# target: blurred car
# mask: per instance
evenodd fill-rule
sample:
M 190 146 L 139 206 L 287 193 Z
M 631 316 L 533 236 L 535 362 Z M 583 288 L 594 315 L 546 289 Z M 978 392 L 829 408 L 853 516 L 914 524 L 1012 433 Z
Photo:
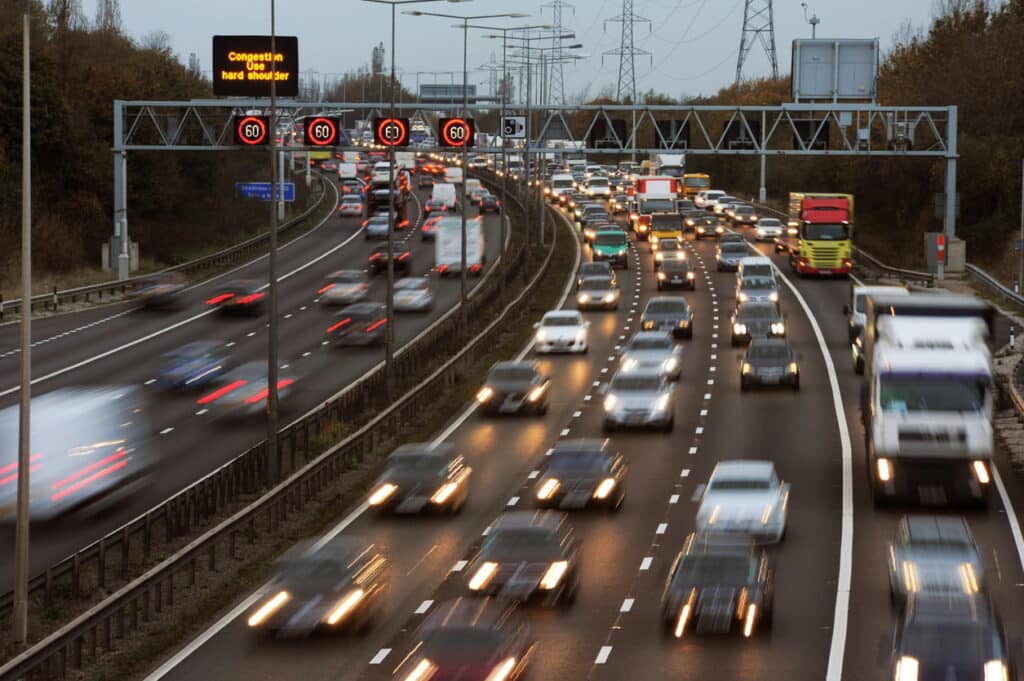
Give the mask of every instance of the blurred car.
M 364 231 L 364 237 L 366 240 L 377 239 L 387 239 L 389 218 L 387 215 L 376 215 L 369 218 L 362 223 L 362 227 Z
M 952 680 L 1013 681 L 1019 677 L 1009 650 L 1008 641 L 1000 619 L 988 599 L 979 593 L 971 596 L 943 597 L 921 595 L 910 599 L 905 613 L 896 630 L 890 674 L 897 681 L 948 681 Z
M 666 288 L 687 288 L 692 291 L 696 289 L 696 272 L 693 264 L 690 260 L 670 259 L 662 262 L 656 273 L 657 289 L 660 291 Z
M 866 332 L 864 327 L 860 327 L 858 333 L 851 344 L 851 349 L 852 361 L 854 370 L 857 375 L 863 375 L 865 363 L 864 352 L 864 347 L 866 340 Z
M 710 199 L 708 202 L 711 211 L 716 215 L 725 215 L 725 210 L 730 202 L 739 200 L 735 197 L 730 195 L 724 195 L 714 199 Z
M 263 313 L 265 304 L 266 294 L 263 290 L 266 286 L 265 282 L 254 280 L 238 280 L 227 282 L 220 286 L 212 297 L 206 300 L 207 305 L 215 308 L 222 314 L 236 314 L 259 315 Z
M 530 412 L 537 414 L 546 414 L 548 407 L 548 390 L 551 382 L 549 378 L 540 372 L 538 363 L 529 361 L 509 361 L 495 363 L 488 373 L 484 385 L 476 395 L 482 414 L 504 414 Z
M 731 321 L 731 342 L 733 346 L 748 343 L 754 338 L 760 337 L 777 338 L 783 338 L 786 334 L 784 319 L 776 304 L 769 302 L 750 302 L 740 304 L 733 314 Z
M 435 299 L 430 280 L 426 277 L 404 277 L 394 283 L 394 310 L 399 311 L 426 312 L 433 308 Z
M 628 208 L 628 198 L 626 194 L 622 193 L 614 193 L 608 203 L 608 207 L 611 214 L 615 215 L 627 212 Z
M 197 404 L 214 412 L 217 416 L 240 419 L 256 416 L 261 416 L 266 413 L 269 390 L 267 371 L 267 362 L 263 360 L 244 364 L 224 374 L 218 382 L 218 387 L 199 398 Z M 288 369 L 279 368 L 277 385 L 279 401 L 285 401 L 293 391 L 296 380 L 295 374 Z
M 376 302 L 361 302 L 347 306 L 338 312 L 333 322 L 326 330 L 327 340 L 335 346 L 352 346 L 375 345 L 379 346 L 385 344 L 387 318 L 385 304 Z
M 657 242 L 652 242 L 652 250 L 654 253 L 654 268 L 656 272 L 666 260 L 671 260 L 683 261 L 687 259 L 687 255 L 683 244 L 678 240 L 674 238 L 662 239 Z
M 729 215 L 732 224 L 736 226 L 745 226 L 756 227 L 760 219 L 753 206 L 740 204 L 730 210 Z
M 756 226 L 755 233 L 755 239 L 758 241 L 770 241 L 783 236 L 785 228 L 780 220 L 776 218 L 761 218 Z
M 434 177 L 424 170 L 425 171 L 417 173 L 417 188 L 422 189 L 432 189 L 434 185 Z
M 577 308 L 581 310 L 598 309 L 614 310 L 618 308 L 620 291 L 611 277 L 603 276 L 587 276 L 582 278 L 576 296 Z
M 353 178 L 342 180 L 339 184 L 339 188 L 343 195 L 347 195 L 352 194 L 361 197 L 365 191 L 366 187 L 362 181 Z
M 145 309 L 156 309 L 171 310 L 177 308 L 181 302 L 178 296 L 187 286 L 187 281 L 184 276 L 176 272 L 165 272 L 152 275 L 141 280 L 128 294 L 129 299 L 140 304 Z
M 672 384 L 663 374 L 662 369 L 639 368 L 627 371 L 621 369 L 615 373 L 610 382 L 602 387 L 604 413 L 603 428 L 606 433 L 618 427 L 653 427 L 660 428 L 666 432 L 671 432 L 674 427 L 674 404 Z
M 625 269 L 629 269 L 629 242 L 627 234 L 620 229 L 615 229 L 608 226 L 603 226 L 596 232 L 592 244 L 592 259 L 596 261 L 610 261 L 613 267 L 617 266 Z
M 736 271 L 741 260 L 749 255 L 749 250 L 745 242 L 741 240 L 737 241 L 723 241 L 725 235 L 722 236 L 716 250 L 716 255 L 717 269 L 719 272 L 726 271 Z
M 438 228 L 438 224 L 443 217 L 442 215 L 438 215 L 425 220 L 422 225 L 420 231 L 421 241 L 435 241 L 436 239 Z
M 694 233 L 696 239 L 711 238 L 717 238 L 724 234 L 725 231 L 724 226 L 718 217 L 706 215 L 692 218 Z M 691 222 L 691 218 L 687 218 L 687 223 Z
M 250 611 L 247 621 L 248 628 L 266 631 L 289 637 L 307 636 L 319 630 L 365 632 L 381 610 L 383 598 L 388 589 L 388 560 L 378 546 L 353 538 L 336 538 L 324 547 L 317 550 L 310 545 L 303 545 L 289 552 L 281 561 L 263 596 Z
M 889 544 L 889 577 L 892 602 L 902 607 L 911 596 L 929 596 L 950 597 L 975 594 L 985 589 L 984 566 L 976 543 L 966 521 L 961 517 L 921 515 L 904 515 L 899 522 L 894 541 Z
M 485 194 L 489 194 L 489 190 L 482 188 L 467 190 L 466 199 L 468 204 L 474 206 L 479 206 L 480 202 Z
M 501 213 L 501 202 L 495 195 L 488 193 L 483 195 L 478 203 L 479 213 L 481 214 L 491 212 L 497 214 Z
M 415 634 L 416 644 L 396 670 L 396 677 L 402 681 L 454 680 L 463 681 L 518 681 L 527 677 L 535 646 L 527 628 L 516 612 L 516 603 L 490 598 L 465 597 L 435 604 Z
M 750 302 L 766 302 L 778 304 L 780 299 L 778 283 L 773 276 L 743 276 L 742 278 L 738 278 L 735 295 L 736 304 L 739 305 Z
M 573 310 L 554 310 L 546 313 L 540 322 L 534 325 L 535 333 L 534 349 L 539 354 L 559 351 L 585 353 L 588 351 L 588 331 L 590 323 L 583 318 L 579 311 Z
M 360 193 L 349 193 L 342 196 L 338 206 L 339 215 L 343 217 L 362 216 L 365 210 L 365 206 Z
M 721 213 L 725 218 L 731 221 L 735 212 L 736 208 L 742 205 L 746 205 L 741 198 L 732 198 L 724 201 L 720 201 L 715 205 L 722 205 L 723 207 Z
M 768 386 L 787 385 L 797 392 L 800 387 L 800 375 L 797 357 L 783 338 L 757 338 L 752 340 L 741 361 L 740 391 L 745 391 L 754 386 Z
M 449 444 L 412 443 L 397 447 L 387 459 L 384 471 L 374 484 L 368 498 L 369 505 L 382 511 L 398 513 L 418 513 L 426 511 L 445 511 L 453 514 L 460 512 L 468 497 L 472 468 L 467 465 L 463 457 Z
M 606 261 L 599 261 L 597 262 L 586 262 L 582 263 L 577 273 L 576 286 L 577 290 L 581 286 L 583 279 L 593 276 L 606 277 L 612 280 L 613 285 L 617 285 L 617 280 L 615 272 L 610 263 Z
M 672 566 L 661 599 L 662 634 L 679 639 L 684 636 L 689 625 L 696 634 L 726 634 L 738 629 L 746 639 L 756 632 L 770 630 L 773 618 L 774 572 L 765 551 L 740 538 L 731 540 L 712 535 L 690 534 Z
M 468 589 L 473 592 L 519 601 L 541 600 L 544 605 L 569 604 L 573 602 L 578 588 L 578 544 L 565 513 L 546 511 L 515 511 L 501 514 L 491 526 L 479 550 L 466 566 Z
M 158 388 L 176 390 L 198 389 L 215 381 L 225 372 L 229 358 L 223 341 L 196 341 L 174 349 L 162 356 L 164 363 L 157 376 L 156 384 Z
M 774 464 L 770 461 L 754 460 L 727 460 L 716 464 L 706 485 L 699 485 L 694 492 L 694 500 L 699 502 L 696 525 L 699 533 L 710 533 L 745 536 L 761 543 L 778 543 L 784 538 L 790 485 L 779 480 Z
M 426 214 L 447 212 L 448 208 L 448 204 L 441 198 L 432 198 L 425 201 L 423 210 Z
M 598 506 L 617 512 L 625 500 L 625 480 L 628 468 L 625 458 L 619 453 L 611 449 L 607 440 L 592 439 L 560 440 L 548 454 L 536 480 L 534 493 L 536 504 L 540 507 L 555 507 L 565 509 L 580 509 L 589 506 Z
M 693 312 L 684 297 L 673 297 L 659 296 L 650 298 L 641 316 L 640 324 L 641 330 L 666 330 L 672 333 L 675 338 L 692 338 L 693 332 Z
M 722 234 L 719 238 L 719 244 L 730 243 L 738 243 L 746 245 L 746 242 L 744 238 L 741 234 L 735 232 L 727 231 Z
M 330 305 L 348 304 L 364 300 L 369 291 L 369 280 L 366 274 L 360 270 L 339 270 L 328 275 L 324 283 L 317 291 L 321 304 Z
M 678 380 L 681 375 L 682 348 L 678 345 L 672 335 L 666 331 L 637 331 L 624 347 L 620 359 L 621 372 L 629 372 L 640 370 L 657 370 L 666 378 L 670 380 Z
M 411 250 L 406 244 L 395 242 L 389 252 L 387 244 L 381 244 L 372 251 L 368 258 L 368 268 L 372 276 L 387 271 L 389 255 L 394 255 L 393 271 L 397 273 L 408 274 L 411 269 Z

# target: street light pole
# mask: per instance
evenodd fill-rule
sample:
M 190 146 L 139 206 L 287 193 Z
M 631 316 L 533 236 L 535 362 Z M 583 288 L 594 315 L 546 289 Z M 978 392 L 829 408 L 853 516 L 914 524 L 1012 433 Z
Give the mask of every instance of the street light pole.
M 460 192 L 461 222 L 460 292 L 460 329 L 464 338 L 468 333 L 467 284 L 467 215 L 468 206 L 466 200 L 467 146 L 470 140 L 464 139 L 461 148 L 461 164 L 463 177 Z M 463 103 L 462 116 L 466 117 L 468 110 L 468 64 L 468 21 L 463 21 Z
M 389 145 L 389 182 L 387 247 L 388 251 L 386 281 L 385 361 L 385 375 L 386 391 L 389 399 L 392 395 L 393 387 L 394 337 L 394 242 L 395 210 L 395 149 L 393 145 Z M 390 110 L 390 116 L 395 117 L 395 109 L 393 81 L 395 72 L 396 5 L 391 3 L 391 74 L 392 80 Z
M 270 136 L 270 156 L 272 176 L 271 189 L 271 217 L 268 264 L 269 294 L 269 307 L 267 381 L 268 390 L 267 413 L 266 483 L 268 487 L 279 481 L 280 472 L 280 461 L 278 449 L 278 329 L 277 310 L 278 306 L 277 293 L 277 209 L 278 193 L 282 189 L 279 185 L 276 136 L 277 132 L 276 89 L 276 31 L 275 0 L 270 1 L 271 25 Z

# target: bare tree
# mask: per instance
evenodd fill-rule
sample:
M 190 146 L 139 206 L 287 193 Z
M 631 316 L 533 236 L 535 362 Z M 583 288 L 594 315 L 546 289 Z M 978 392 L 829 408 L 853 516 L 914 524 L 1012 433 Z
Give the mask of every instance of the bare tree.
M 166 31 L 160 30 L 156 30 L 150 32 L 143 36 L 140 42 L 140 46 L 144 49 L 169 55 L 172 54 L 172 38 Z
M 96 29 L 101 32 L 107 32 L 120 33 L 122 29 L 121 14 L 120 9 L 119 0 L 98 0 L 96 18 Z
M 80 0 L 50 0 L 47 9 L 52 25 L 58 33 L 62 33 L 71 30 L 84 28 L 85 23 Z

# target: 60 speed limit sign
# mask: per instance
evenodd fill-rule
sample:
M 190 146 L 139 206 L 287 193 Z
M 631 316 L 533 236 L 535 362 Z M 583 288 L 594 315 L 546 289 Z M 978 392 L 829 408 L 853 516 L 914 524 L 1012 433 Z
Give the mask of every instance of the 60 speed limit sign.
M 439 118 L 440 145 L 448 147 L 470 147 L 474 146 L 474 124 L 473 119 L 452 117 L 452 118 Z
M 375 117 L 373 122 L 374 140 L 376 144 L 393 147 L 403 147 L 408 145 L 409 141 L 409 118 L 387 117 Z
M 326 117 L 317 116 L 305 119 L 304 132 L 304 138 L 307 145 L 312 146 L 333 146 L 337 144 L 339 127 L 337 119 Z

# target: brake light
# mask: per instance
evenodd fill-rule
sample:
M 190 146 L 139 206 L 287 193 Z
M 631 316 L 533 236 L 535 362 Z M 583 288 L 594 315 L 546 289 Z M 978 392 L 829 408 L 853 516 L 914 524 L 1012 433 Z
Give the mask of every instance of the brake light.
M 480 271 L 482 265 L 476 264 L 472 265 L 469 269 L 471 272 L 475 272 Z
M 267 398 L 269 394 L 269 388 L 265 388 L 246 399 L 245 403 L 250 404 L 258 402 Z M 277 386 L 279 390 L 294 382 L 294 379 L 283 379 L 278 382 Z
M 121 460 L 81 480 L 51 497 L 51 501 L 58 501 L 62 498 L 78 490 L 94 481 L 102 478 L 125 467 L 128 463 L 128 459 L 121 459 Z M 121 450 L 124 455 L 124 450 Z
M 364 229 L 366 227 L 369 222 L 369 220 L 364 220 L 361 225 Z
M 386 319 L 382 319 L 367 327 L 365 330 L 368 333 L 372 332 L 378 328 L 386 323 Z
M 207 300 L 206 303 L 209 305 L 215 305 L 221 303 L 234 297 L 236 295 L 233 293 L 224 293 Z
M 317 294 L 320 295 L 332 289 L 335 285 L 334 283 L 330 283 L 326 285 L 319 289 L 318 288 Z
M 381 257 L 382 253 L 378 252 L 374 252 L 376 253 L 371 254 L 369 258 L 370 261 L 375 260 Z
M 333 332 L 342 326 L 350 322 L 351 322 L 351 318 L 347 317 L 334 324 L 327 329 L 327 333 Z
M 0 485 L 4 485 L 18 478 L 18 473 L 14 471 L 14 473 L 5 477 L 0 480 Z M 15 462 L 6 466 L 0 470 L 0 474 L 6 473 L 17 469 L 19 463 Z M 32 473 L 36 472 L 43 465 L 39 464 L 34 466 L 30 466 L 29 472 Z M 30 462 L 36 461 L 43 456 L 40 454 L 35 454 L 30 458 Z
M 400 229 L 403 228 L 407 227 L 409 224 L 409 220 L 405 219 L 407 220 L 404 220 L 398 225 Z
M 449 265 L 444 264 L 437 266 L 437 271 L 440 272 L 445 272 L 449 269 Z
M 210 403 L 231 392 L 247 384 L 246 380 L 239 379 L 204 396 L 197 400 L 197 404 L 201 405 Z
M 68 476 L 63 479 L 52 484 L 51 489 L 56 490 L 73 481 L 83 476 L 120 458 L 123 458 L 127 453 L 125 449 L 118 449 L 115 453 L 104 458 Z
M 406 252 L 398 256 L 397 260 L 403 260 L 410 256 L 410 253 Z
M 259 293 L 254 293 L 238 299 L 234 302 L 237 304 L 245 304 L 253 302 L 262 298 L 265 294 L 261 292 Z

